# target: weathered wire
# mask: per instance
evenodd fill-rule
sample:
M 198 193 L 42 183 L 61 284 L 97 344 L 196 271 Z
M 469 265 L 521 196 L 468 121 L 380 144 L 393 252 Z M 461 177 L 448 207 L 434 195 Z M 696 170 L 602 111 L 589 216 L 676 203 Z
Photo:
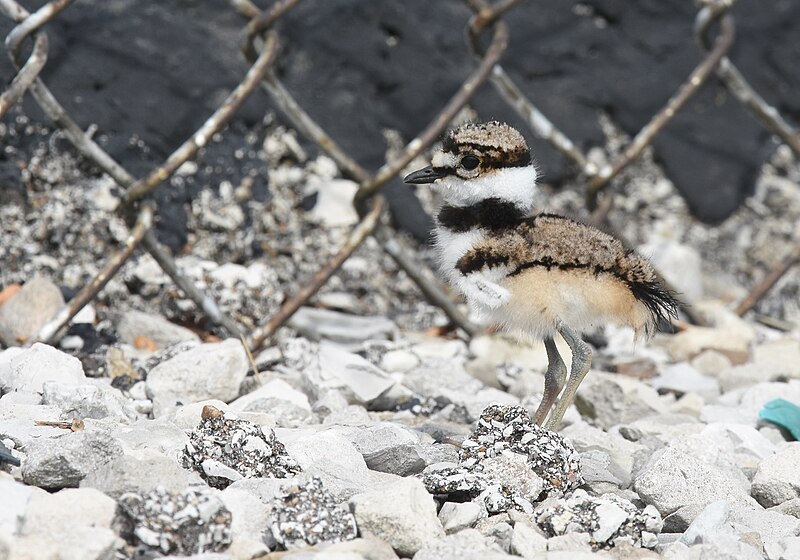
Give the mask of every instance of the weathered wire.
M 145 196 L 171 176 L 181 165 L 193 157 L 211 138 L 215 134 L 223 128 L 260 82 L 268 68 L 275 60 L 277 49 L 277 38 L 273 31 L 267 34 L 264 46 L 260 54 L 236 88 L 231 92 L 220 106 L 201 126 L 198 130 L 167 158 L 165 162 L 151 171 L 147 176 L 131 185 L 127 190 L 122 203 L 123 207 L 129 205 Z
M 27 36 L 37 31 L 70 4 L 73 0 L 53 0 L 32 13 L 29 13 L 16 3 L 10 0 L 0 0 L 0 8 L 10 17 L 19 23 L 7 35 L 5 43 L 6 47 L 9 51 L 16 51 Z
M 362 201 L 374 194 L 377 190 L 394 177 L 425 149 L 436 141 L 461 108 L 470 100 L 480 85 L 486 81 L 492 69 L 499 60 L 508 45 L 508 27 L 501 21 L 494 24 L 494 33 L 489 47 L 478 65 L 428 126 L 424 130 L 408 143 L 399 156 L 381 167 L 370 180 L 360 186 L 355 196 L 356 207 Z
M 656 135 L 669 123 L 692 96 L 698 91 L 718 65 L 733 43 L 735 33 L 733 18 L 725 13 L 723 9 L 714 13 L 716 18 L 722 18 L 720 24 L 721 31 L 715 40 L 713 48 L 694 70 L 689 75 L 676 92 L 667 102 L 636 135 L 620 155 L 615 158 L 610 165 L 603 166 L 588 184 L 586 194 L 587 207 L 591 210 L 595 210 L 599 192 L 606 187 L 615 176 L 637 158 L 644 148 L 651 144 Z
M 504 23 L 495 23 L 492 40 L 486 54 L 477 67 L 427 128 L 406 145 L 400 156 L 385 164 L 372 176 L 342 150 L 336 143 L 299 105 L 272 71 L 265 76 L 264 87 L 298 130 L 312 140 L 334 159 L 344 174 L 361 183 L 353 202 L 360 215 L 364 215 L 364 207 L 381 186 L 397 175 L 409 163 L 436 140 L 456 114 L 469 100 L 479 85 L 486 80 L 489 72 L 507 46 L 508 34 Z M 385 250 L 419 287 L 428 300 L 441 308 L 453 322 L 461 327 L 469 334 L 473 334 L 479 330 L 463 314 L 438 286 L 432 275 L 419 271 L 419 265 L 403 251 L 399 244 L 387 244 L 390 237 L 378 235 L 378 239 L 387 241 L 381 243 Z M 249 1 L 233 0 L 233 6 L 253 18 L 253 5 Z M 339 260 L 339 252 L 312 278 L 311 283 L 325 276 L 321 271 L 331 269 L 331 264 Z M 314 291 L 302 289 L 305 299 L 296 305 L 292 297 L 292 303 L 296 310 L 304 302 L 311 298 L 323 284 L 319 284 Z M 287 320 L 292 314 L 282 313 L 283 306 L 276 315 L 282 322 Z M 253 49 L 247 45 L 242 48 L 246 56 L 252 56 Z M 248 34 L 248 42 L 252 44 L 256 36 Z M 275 329 L 263 328 L 271 334 Z M 267 324 L 275 324 L 272 317 Z M 266 337 L 257 339 L 262 344 Z
M 268 321 L 254 330 L 247 339 L 249 348 L 258 349 L 269 338 L 303 305 L 318 291 L 376 228 L 385 205 L 383 197 L 377 196 L 371 199 L 372 208 L 353 229 L 338 252 L 330 259 L 296 292 L 290 297 Z
M 0 94 L 0 119 L 4 116 L 11 107 L 19 101 L 39 74 L 47 61 L 48 43 L 47 35 L 37 32 L 32 51 L 27 60 L 12 80 L 8 88 Z
M 499 63 L 493 68 L 490 76 L 490 80 L 499 94 L 517 113 L 528 125 L 537 136 L 551 144 L 558 151 L 578 165 L 581 171 L 587 175 L 592 176 L 596 174 L 598 170 L 596 166 L 588 160 L 578 147 L 541 112 L 508 75 Z M 491 18 L 492 9 L 485 0 L 466 0 L 467 4 L 476 12 L 469 29 L 467 42 L 474 57 L 481 58 L 486 54 L 481 51 L 479 38 L 483 23 Z
M 152 206 L 147 205 L 142 208 L 135 224 L 125 242 L 122 249 L 109 260 L 97 275 L 74 296 L 65 307 L 60 310 L 52 319 L 42 326 L 31 342 L 51 343 L 59 333 L 77 314 L 84 307 L 93 300 L 132 255 L 152 226 L 153 216 Z
M 250 0 L 230 0 L 231 4 L 249 19 L 243 34 L 243 50 L 252 65 L 243 80 L 199 130 L 145 177 L 137 180 L 100 147 L 66 112 L 39 77 L 47 59 L 48 35 L 41 28 L 72 1 L 52 0 L 31 14 L 14 0 L 0 0 L 0 11 L 17 23 L 6 38 L 6 47 L 17 71 L 7 87 L 0 92 L 0 118 L 29 91 L 51 120 L 87 159 L 93 161 L 127 191 L 118 212 L 125 217 L 135 215 L 135 206 L 202 148 L 209 138 L 222 129 L 259 82 L 300 132 L 312 140 L 336 162 L 344 175 L 360 183 L 354 202 L 361 219 L 338 252 L 262 326 L 251 333 L 250 341 L 260 345 L 328 280 L 366 237 L 371 235 L 420 288 L 424 295 L 470 335 L 479 330 L 468 321 L 427 270 L 417 263 L 379 220 L 386 203 L 376 193 L 435 140 L 480 85 L 489 78 L 503 99 L 523 117 L 532 130 L 578 166 L 587 179 L 587 205 L 593 209 L 592 221 L 603 222 L 612 207 L 613 198 L 605 197 L 598 206 L 598 194 L 648 146 L 714 71 L 737 100 L 750 109 L 762 125 L 780 137 L 791 149 L 800 155 L 800 133 L 752 88 L 726 55 L 734 36 L 733 18 L 727 13 L 731 0 L 706 0 L 695 21 L 695 38 L 708 53 L 673 96 L 610 164 L 601 168 L 588 161 L 584 153 L 536 107 L 506 73 L 498 62 L 508 43 L 508 31 L 501 18 L 521 0 L 466 0 L 475 12 L 468 25 L 468 45 L 478 61 L 477 66 L 432 122 L 402 150 L 400 156 L 388 162 L 372 175 L 351 157 L 301 108 L 271 69 L 277 55 L 277 39 L 271 29 L 299 0 L 279 0 L 263 11 Z M 141 209 L 123 248 L 107 262 L 103 269 L 36 337 L 42 340 L 52 340 L 85 304 L 94 298 L 139 245 L 148 250 L 159 265 L 212 322 L 220 325 L 234 335 L 241 333 L 238 324 L 220 311 L 218 305 L 181 274 L 172 256 L 157 240 L 151 229 L 154 207 L 145 204 Z M 800 245 L 765 277 L 736 308 L 740 315 L 753 307 L 786 272 L 800 260 Z M 21 61 L 20 50 L 26 38 L 33 36 L 33 46 L 27 60 Z M 481 46 L 480 35 L 491 28 L 492 39 L 485 51 Z M 719 20 L 720 28 L 712 48 L 709 37 L 710 27 Z
M 494 23 L 506 13 L 520 3 L 520 0 L 498 0 L 491 5 L 484 3 L 469 23 L 469 27 L 474 33 L 479 34 L 485 29 Z
M 763 279 L 748 293 L 736 307 L 735 312 L 741 316 L 753 309 L 756 305 L 777 283 L 789 270 L 800 262 L 800 243 L 797 243 L 787 256 L 765 275 Z
M 7 89 L 0 94 L 0 119 L 4 116 L 11 107 L 20 100 L 36 79 L 47 61 L 48 41 L 46 34 L 36 32 L 53 17 L 66 7 L 73 0 L 60 0 L 47 4 L 32 14 L 27 13 L 21 6 L 10 0 L 0 0 L 0 11 L 19 24 L 7 36 L 5 43 L 10 55 L 14 61 L 13 53 L 17 51 L 24 38 L 31 34 L 36 33 L 33 49 L 27 60 L 19 69 Z
M 161 166 L 148 176 L 149 182 L 143 184 L 142 190 L 155 188 L 151 184 L 155 176 L 162 181 L 169 177 L 180 165 L 194 155 L 203 142 L 221 128 L 260 80 L 267 67 L 274 61 L 276 53 L 276 40 L 266 37 L 263 53 L 243 82 L 209 120 Z M 96 163 L 124 188 L 135 186 L 135 179 L 74 122 L 38 76 L 30 86 L 30 90 L 46 114 L 64 131 L 65 135 L 84 156 Z M 190 281 L 181 274 L 171 255 L 159 244 L 151 232 L 146 231 L 142 240 L 144 245 L 164 271 L 207 316 L 212 323 L 221 325 L 233 335 L 240 335 L 240 330 L 237 324 L 223 313 L 212 299 L 203 293 Z M 0 0 L 5 13 L 12 16 L 19 24 L 10 32 L 6 41 L 12 60 L 19 69 L 18 51 L 21 44 L 28 35 L 36 31 L 71 0 L 56 0 L 43 7 L 34 14 L 30 14 L 13 0 Z M 102 272 L 90 282 L 90 286 L 103 285 Z M 120 208 L 120 213 L 126 213 L 129 208 L 124 203 Z M 128 203 L 134 200 L 125 198 Z M 125 257 L 130 258 L 132 252 Z
M 780 137 L 796 154 L 800 155 L 800 131 L 793 127 L 785 120 L 777 109 L 767 103 L 746 80 L 738 69 L 727 56 L 723 56 L 720 60 L 715 72 L 735 97 L 753 113 L 763 126 Z M 716 3 L 705 7 L 700 12 L 696 20 L 694 32 L 696 40 L 707 51 L 711 49 L 708 33 L 719 12 L 725 10 L 725 5 L 720 5 Z

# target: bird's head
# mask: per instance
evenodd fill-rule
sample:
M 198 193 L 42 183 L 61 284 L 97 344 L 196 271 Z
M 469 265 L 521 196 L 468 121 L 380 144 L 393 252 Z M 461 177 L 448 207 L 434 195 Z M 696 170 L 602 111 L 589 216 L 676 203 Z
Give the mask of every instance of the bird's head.
M 492 198 L 513 203 L 523 210 L 529 210 L 533 204 L 537 174 L 526 141 L 520 132 L 505 123 L 492 121 L 485 123 L 467 123 L 452 131 L 443 141 L 442 148 L 433 155 L 432 165 L 410 174 L 404 178 L 405 183 L 418 184 L 431 183 L 442 195 L 446 203 L 458 206 L 468 206 Z

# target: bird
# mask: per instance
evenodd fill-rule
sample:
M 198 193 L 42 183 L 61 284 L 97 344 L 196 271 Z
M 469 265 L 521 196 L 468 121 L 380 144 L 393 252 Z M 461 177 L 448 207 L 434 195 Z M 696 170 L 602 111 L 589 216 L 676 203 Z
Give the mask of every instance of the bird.
M 605 323 L 632 326 L 636 339 L 651 336 L 661 322 L 677 317 L 678 302 L 674 293 L 664 287 L 650 262 L 607 233 L 570 217 L 539 211 L 535 207 L 538 172 L 523 134 L 506 123 L 491 121 L 478 123 L 469 122 L 452 130 L 442 141 L 441 148 L 433 152 L 430 165 L 404 177 L 405 184 L 430 184 L 442 201 L 434 221 L 434 245 L 440 269 L 450 284 L 463 294 L 473 314 L 504 329 L 543 341 L 548 359 L 542 399 L 533 417 L 534 423 L 556 432 L 591 366 L 592 351 L 581 335 Z M 554 340 L 560 334 L 573 354 L 569 374 Z

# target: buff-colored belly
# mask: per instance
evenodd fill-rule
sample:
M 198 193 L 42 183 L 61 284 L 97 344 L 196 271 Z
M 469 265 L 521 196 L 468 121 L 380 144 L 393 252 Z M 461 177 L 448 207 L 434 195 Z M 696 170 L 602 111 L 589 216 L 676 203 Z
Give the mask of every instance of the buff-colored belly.
M 639 331 L 644 328 L 649 318 L 646 307 L 634 297 L 627 285 L 612 275 L 603 273 L 596 275 L 584 270 L 564 270 L 535 267 L 504 279 L 502 284 L 511 291 L 512 297 L 496 317 L 509 328 L 518 329 L 542 336 L 554 334 L 559 320 L 580 332 L 608 322 L 630 326 Z

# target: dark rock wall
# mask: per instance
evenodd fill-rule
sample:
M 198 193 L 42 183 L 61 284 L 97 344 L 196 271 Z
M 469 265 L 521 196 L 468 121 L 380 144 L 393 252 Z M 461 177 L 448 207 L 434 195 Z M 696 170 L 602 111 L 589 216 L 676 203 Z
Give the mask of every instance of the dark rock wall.
M 95 123 L 107 149 L 137 174 L 159 162 L 199 126 L 237 82 L 247 67 L 237 49 L 242 20 L 223 0 L 193 1 L 116 0 L 112 2 L 76 1 L 48 27 L 52 44 L 44 78 L 72 115 L 84 126 Z M 280 24 L 285 45 L 279 72 L 304 107 L 362 164 L 375 169 L 384 161 L 385 145 L 381 129 L 399 129 L 407 140 L 426 125 L 474 67 L 464 42 L 464 26 L 470 11 L 458 0 L 305 0 Z M 511 40 L 503 65 L 544 113 L 583 148 L 604 144 L 597 120 L 598 110 L 604 110 L 631 135 L 637 132 L 674 92 L 704 54 L 691 37 L 696 5 L 688 0 L 592 0 L 581 3 L 528 0 L 509 17 Z M 752 190 L 755 171 L 774 146 L 769 135 L 714 77 L 655 141 L 655 153 L 698 217 L 708 221 L 724 220 Z M 795 123 L 800 119 L 800 3 L 790 0 L 739 0 L 733 8 L 738 34 L 731 58 L 763 96 Z M 528 133 L 546 181 L 556 184 L 574 171 L 563 157 Z M 472 103 L 482 117 L 503 119 L 522 124 L 490 86 L 484 86 Z M 416 204 L 409 192 L 395 184 L 390 189 L 396 216 L 419 234 L 428 226 L 425 220 L 414 219 Z M 259 90 L 236 117 L 235 135 L 257 124 L 270 104 Z M 5 56 L 0 62 L 0 78 L 6 83 L 13 74 Z M 4 36 L 11 27 L 0 19 L 0 31 Z M 28 100 L 25 110 L 36 115 L 35 105 Z

